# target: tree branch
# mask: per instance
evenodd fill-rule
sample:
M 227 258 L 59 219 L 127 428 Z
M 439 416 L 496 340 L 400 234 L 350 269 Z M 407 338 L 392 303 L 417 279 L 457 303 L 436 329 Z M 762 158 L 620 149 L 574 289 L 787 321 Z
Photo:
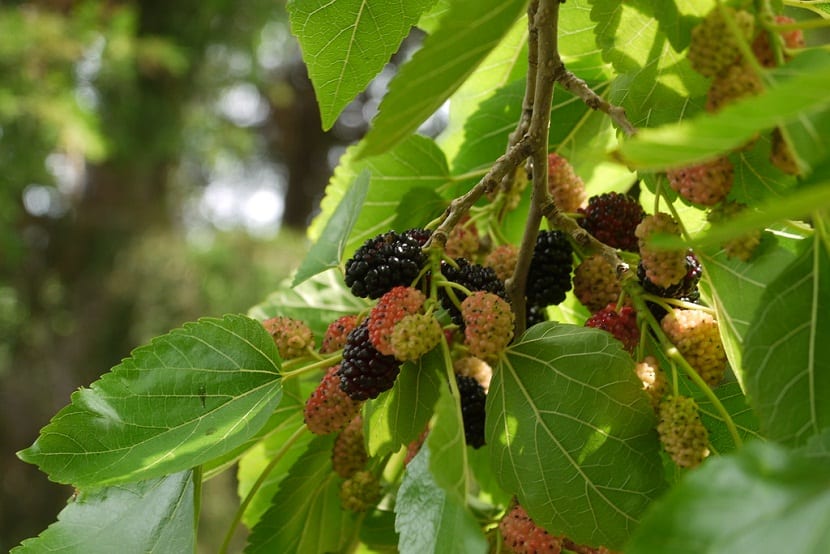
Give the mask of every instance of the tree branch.
M 530 36 L 536 35 L 536 72 L 532 95 L 526 92 L 526 98 L 532 97 L 532 110 L 527 135 L 530 139 L 532 151 L 532 189 L 531 204 L 513 275 L 506 282 L 507 291 L 516 317 L 515 336 L 519 336 L 524 330 L 526 323 L 526 309 L 525 288 L 531 260 L 542 215 L 540 206 L 549 204 L 547 155 L 548 147 L 548 131 L 550 123 L 550 108 L 553 94 L 555 62 L 553 56 L 557 48 L 556 30 L 558 26 L 559 0 L 540 0 L 534 15 Z M 533 49 L 529 49 L 528 59 L 531 63 Z
M 503 178 L 510 172 L 514 172 L 520 163 L 527 158 L 531 151 L 529 138 L 525 135 L 503 155 L 499 157 L 491 168 L 473 188 L 465 194 L 453 200 L 442 215 L 443 220 L 433 233 L 426 247 L 437 245 L 443 249 L 446 245 L 448 234 L 453 228 L 469 210 L 483 195 L 495 189 Z
M 581 99 L 590 108 L 594 110 L 599 110 L 607 114 L 618 127 L 629 136 L 636 134 L 636 129 L 628 119 L 624 109 L 619 106 L 613 105 L 598 95 L 581 79 L 566 69 L 557 52 L 556 57 L 558 64 L 555 80 L 564 88 Z

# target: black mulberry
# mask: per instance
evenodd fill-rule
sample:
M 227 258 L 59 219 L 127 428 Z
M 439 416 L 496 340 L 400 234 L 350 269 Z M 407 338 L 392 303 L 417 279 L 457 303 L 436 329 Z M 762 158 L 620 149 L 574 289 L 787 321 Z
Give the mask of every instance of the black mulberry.
M 458 268 L 446 263 L 442 264 L 442 273 L 446 279 L 463 286 L 471 292 L 483 291 L 492 293 L 509 302 L 508 296 L 503 282 L 492 268 L 472 263 L 462 257 L 455 259 Z M 444 289 L 439 292 L 439 299 L 442 305 L 449 313 L 454 323 L 462 326 L 464 325 L 460 310 L 452 301 Z M 460 303 L 465 299 L 466 295 L 456 289 L 452 290 Z
M 589 232 L 597 239 L 611 247 L 633 252 L 638 252 L 638 242 L 634 231 L 645 215 L 643 208 L 636 199 L 628 195 L 612 192 L 590 197 L 587 208 L 581 208 L 577 211 L 584 216 L 578 220 L 579 225 Z
M 343 352 L 343 356 L 338 375 L 340 379 L 340 387 L 352 400 L 364 400 L 377 397 L 381 392 L 392 388 L 399 372 L 399 363 L 393 356 L 380 354 L 372 345 L 369 336 L 368 324 L 366 320 L 349 333 Z
M 401 234 L 393 231 L 382 234 L 366 241 L 345 264 L 345 282 L 353 294 L 360 297 L 378 298 L 396 286 L 410 286 L 417 277 L 426 261 L 422 248 L 430 236 L 430 232 L 422 229 L 411 229 Z
M 572 248 L 564 233 L 557 231 L 539 231 L 529 270 L 526 287 L 527 304 L 542 307 L 561 303 L 572 286 L 571 277 L 573 266 Z
M 466 443 L 474 448 L 479 448 L 485 444 L 485 415 L 486 393 L 480 383 L 474 377 L 455 375 L 459 391 Z

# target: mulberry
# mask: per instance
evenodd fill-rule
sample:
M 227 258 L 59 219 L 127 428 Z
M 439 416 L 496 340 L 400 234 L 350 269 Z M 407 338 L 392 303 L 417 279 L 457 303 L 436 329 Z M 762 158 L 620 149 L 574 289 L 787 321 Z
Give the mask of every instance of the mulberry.
M 476 449 L 485 444 L 485 416 L 486 394 L 484 389 L 474 376 L 455 375 L 459 392 L 463 423 L 466 443 Z
M 790 147 L 781 132 L 780 128 L 777 128 L 772 131 L 771 140 L 770 162 L 781 171 L 790 175 L 797 175 L 800 173 L 798 163 Z
M 713 316 L 701 310 L 674 309 L 661 320 L 661 327 L 671 341 L 691 366 L 709 386 L 716 386 L 723 378 L 727 364 L 727 358 L 719 335 L 718 324 Z
M 616 269 L 601 255 L 594 255 L 584 259 L 575 269 L 573 283 L 574 293 L 581 303 L 587 307 L 589 311 L 593 313 L 618 300 L 622 292 L 622 288 L 616 273 Z
M 586 196 L 585 187 L 581 178 L 575 173 L 574 169 L 567 159 L 555 153 L 550 153 L 548 157 L 548 190 L 558 209 L 563 212 L 574 212 L 584 203 Z
M 262 324 L 272 337 L 276 343 L 281 359 L 287 359 L 298 358 L 308 353 L 308 349 L 314 348 L 314 340 L 312 332 L 308 325 L 301 321 L 287 317 L 279 316 L 262 321 Z
M 664 298 L 670 298 L 682 300 L 689 302 L 698 302 L 700 295 L 698 288 L 698 284 L 702 274 L 702 266 L 691 250 L 688 250 L 684 260 L 686 272 L 680 281 L 667 287 L 662 287 L 658 286 L 648 279 L 646 270 L 642 263 L 638 264 L 637 275 L 640 282 L 646 292 Z
M 656 234 L 680 235 L 680 228 L 676 221 L 669 215 L 665 213 L 659 213 L 646 216 L 636 229 L 635 233 L 639 241 L 639 248 L 641 259 L 647 278 L 658 287 L 669 287 L 681 281 L 686 273 L 685 250 L 664 250 L 652 248 L 649 243 L 650 238 Z
M 422 249 L 429 237 L 429 232 L 421 229 L 412 229 L 401 234 L 391 231 L 367 240 L 345 264 L 345 282 L 355 296 L 373 298 L 378 298 L 396 286 L 410 286 L 418 276 L 427 259 Z
M 770 68 L 776 66 L 776 62 L 772 47 L 770 43 L 770 33 L 765 30 L 761 30 L 756 37 L 752 44 L 752 49 L 754 54 L 762 66 Z M 780 37 L 783 41 L 784 45 L 787 49 L 796 49 L 805 47 L 805 41 L 802 29 L 795 29 L 783 32 L 776 36 L 776 40 Z M 786 16 L 778 15 L 775 18 L 775 24 L 786 24 L 795 23 L 794 19 Z M 788 55 L 785 51 L 784 60 L 788 59 Z
M 347 510 L 355 512 L 365 512 L 377 504 L 381 497 L 381 491 L 380 484 L 376 476 L 369 471 L 363 470 L 357 472 L 347 479 L 341 484 L 340 497 L 342 506 Z
M 489 253 L 485 260 L 484 265 L 493 269 L 500 280 L 505 281 L 512 276 L 515 269 L 518 257 L 518 249 L 513 244 L 505 244 L 499 246 Z
M 307 400 L 304 409 L 304 419 L 308 428 L 312 433 L 320 435 L 330 434 L 343 428 L 359 413 L 362 403 L 352 399 L 341 389 L 338 373 L 340 365 L 330 368 L 323 378 L 320 383 Z
M 529 304 L 539 306 L 547 306 L 561 303 L 565 298 L 572 285 L 571 280 L 571 274 L 573 267 L 573 250 L 565 234 L 559 231 L 540 231 L 538 235 L 531 261 L 526 284 L 526 296 Z
M 445 248 L 446 255 L 452 258 L 457 258 L 461 257 L 471 259 L 478 253 L 479 247 L 479 237 L 477 229 L 474 224 L 470 222 L 469 216 L 466 216 L 452 229 L 448 236 Z
M 559 554 L 562 550 L 562 537 L 552 535 L 533 521 L 521 505 L 517 504 L 505 514 L 499 524 L 499 529 L 503 538 L 503 542 L 508 551 L 517 554 Z
M 368 320 L 369 337 L 372 344 L 381 354 L 392 355 L 391 338 L 395 324 L 406 316 L 417 313 L 421 310 L 426 299 L 425 295 L 416 289 L 409 287 L 397 286 L 382 296 L 376 305 L 371 311 Z
M 693 69 L 707 77 L 713 77 L 730 65 L 734 63 L 740 54 L 737 37 L 731 32 L 730 27 L 722 16 L 720 9 L 716 7 L 692 30 L 691 41 L 687 57 Z M 730 18 L 733 19 L 745 40 L 751 40 L 754 32 L 754 17 L 748 12 L 727 7 L 726 10 Z
M 447 280 L 461 285 L 471 292 L 484 291 L 492 293 L 507 301 L 508 297 L 502 280 L 500 280 L 493 269 L 478 264 L 474 264 L 463 258 L 459 258 L 455 260 L 457 267 L 447 263 L 442 264 L 442 273 Z M 453 322 L 459 325 L 464 325 L 460 310 L 454 303 L 447 292 L 442 289 L 439 293 L 439 299 L 442 305 L 449 313 Z M 452 291 L 461 303 L 466 296 L 457 290 Z
M 528 303 L 526 306 L 525 328 L 529 328 L 539 323 L 548 321 L 547 307 L 532 305 Z
M 707 430 L 700 420 L 697 403 L 691 398 L 679 396 L 670 396 L 663 400 L 658 407 L 658 421 L 657 431 L 664 449 L 679 467 L 692 468 L 700 464 L 709 454 Z
M 712 206 L 724 199 L 731 189 L 734 179 L 734 168 L 730 160 L 726 157 L 720 157 L 712 161 L 668 171 L 667 175 L 670 186 L 688 201 L 707 206 Z
M 473 377 L 483 388 L 486 394 L 489 389 L 489 385 L 492 377 L 492 369 L 489 364 L 480 359 L 473 356 L 467 356 L 454 361 L 453 366 L 454 372 L 459 375 L 466 377 Z
M 343 351 L 343 357 L 338 373 L 340 380 L 340 387 L 352 400 L 364 400 L 377 397 L 380 393 L 392 387 L 399 372 L 399 363 L 392 355 L 383 355 L 373 347 L 369 338 L 368 322 L 364 321 L 348 335 L 348 339 Z
M 358 325 L 358 315 L 347 315 L 339 318 L 332 322 L 328 327 L 323 338 L 320 350 L 321 353 L 331 353 L 341 349 L 345 346 L 348 334 Z
M 750 65 L 744 62 L 740 62 L 729 66 L 714 78 L 707 93 L 706 110 L 713 113 L 718 111 L 725 106 L 740 99 L 758 95 L 763 91 L 763 84 L 759 76 Z
M 364 446 L 363 423 L 362 418 L 358 413 L 345 427 L 338 435 L 335 441 L 332 452 L 332 463 L 334 471 L 340 476 L 347 479 L 365 467 L 368 460 L 368 455 Z
M 417 360 L 437 346 L 444 335 L 441 326 L 432 314 L 413 314 L 404 317 L 394 327 L 390 341 L 392 353 L 399 361 L 413 361 Z
M 727 256 L 731 258 L 736 258 L 745 262 L 750 259 L 760 243 L 761 237 L 761 229 L 755 229 L 744 235 L 731 239 L 722 245 Z M 734 202 L 728 202 L 717 205 L 707 216 L 708 220 L 713 223 L 728 223 L 733 217 L 746 209 L 746 205 Z
M 668 390 L 668 382 L 665 373 L 660 366 L 656 358 L 652 356 L 647 356 L 640 362 L 635 365 L 635 372 L 643 384 L 643 389 L 648 395 L 654 408 L 657 408 L 661 400 Z
M 600 241 L 611 247 L 632 252 L 638 252 L 638 242 L 634 231 L 646 214 L 642 207 L 636 199 L 628 195 L 613 192 L 590 197 L 587 207 L 577 210 L 583 217 L 578 219 L 578 224 Z
M 465 343 L 471 354 L 488 362 L 497 360 L 505 349 L 512 338 L 515 319 L 508 303 L 492 293 L 482 292 L 474 292 L 463 301 L 461 307 L 462 318 L 466 326 L 465 331 Z
M 603 309 L 594 314 L 585 322 L 585 326 L 604 330 L 608 332 L 621 342 L 625 348 L 629 353 L 633 353 L 639 343 L 640 333 L 635 310 L 630 306 L 624 306 L 617 312 L 615 304 L 609 304 Z

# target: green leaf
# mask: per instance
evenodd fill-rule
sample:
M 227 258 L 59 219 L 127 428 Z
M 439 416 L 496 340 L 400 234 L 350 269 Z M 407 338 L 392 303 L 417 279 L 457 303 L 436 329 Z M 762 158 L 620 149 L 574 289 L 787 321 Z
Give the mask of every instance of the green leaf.
M 653 498 L 661 492 L 664 482 L 653 411 L 634 373 L 632 359 L 609 334 L 595 329 L 552 323 L 541 323 L 532 327 L 508 351 L 506 359 L 495 369 L 487 400 L 487 437 L 495 470 L 505 491 L 514 493 L 533 519 L 552 533 L 565 534 L 576 542 L 619 548 L 636 526 L 638 518 Z
M 367 547 L 369 552 L 398 552 L 398 547 L 399 537 L 395 529 L 395 513 L 392 511 L 375 509 L 367 514 L 361 523 L 359 539 Z
M 335 2 L 323 0 L 292 0 L 288 5 L 292 33 L 298 38 L 317 97 L 324 129 L 330 129 L 343 108 L 366 87 L 373 77 L 382 69 L 424 11 L 433 4 L 435 0 L 403 0 L 393 5 L 381 0 L 339 0 Z
M 249 311 L 250 316 L 259 320 L 264 320 L 277 315 L 281 315 L 301 320 L 307 323 L 316 337 L 321 339 L 330 323 L 343 315 L 356 314 L 367 308 L 369 304 L 366 300 L 353 296 L 345 285 L 341 271 L 333 269 L 313 276 L 296 287 L 292 287 L 289 280 L 283 281 L 275 292 L 268 296 L 266 300 Z
M 733 455 L 709 459 L 698 469 L 687 474 L 683 480 L 650 508 L 625 550 L 626 554 L 697 554 L 703 552 L 751 552 L 755 554 L 779 554 L 783 552 L 797 552 L 801 554 L 823 554 L 830 550 L 830 500 L 830 456 L 813 457 L 802 451 L 789 451 L 777 445 L 753 442 Z
M 526 78 L 527 66 L 527 41 L 528 35 L 526 18 L 520 18 L 484 60 L 452 95 L 449 100 L 449 119 L 446 126 L 437 139 L 449 160 L 454 158 L 460 145 L 466 138 L 465 128 L 468 118 L 479 109 L 482 104 L 493 96 L 496 91 L 513 81 Z
M 467 449 L 466 445 L 462 413 L 458 397 L 452 394 L 449 383 L 444 377 L 435 411 L 435 420 L 427 436 L 426 442 L 429 446 L 430 452 L 430 470 L 435 482 L 460 503 L 465 502 L 469 491 Z
M 17 554 L 38 554 L 46 552 L 60 554 L 130 552 L 194 552 L 196 535 L 194 525 L 194 487 L 192 471 L 184 471 L 161 478 L 78 493 L 58 515 L 58 520 L 36 538 L 29 539 L 11 551 Z
M 371 172 L 371 180 L 365 202 L 344 251 L 344 256 L 349 256 L 368 239 L 392 229 L 396 218 L 396 212 L 404 196 L 411 190 L 416 188 L 439 189 L 450 180 L 446 159 L 443 153 L 431 139 L 420 136 L 410 136 L 387 154 L 363 160 L 355 160 L 353 147 L 347 150 L 333 176 L 321 206 L 322 212 L 314 222 L 309 232 L 312 237 L 316 236 L 323 222 L 327 221 L 355 176 L 366 168 Z M 393 229 L 401 232 L 407 229 Z
M 303 260 L 294 277 L 292 288 L 311 277 L 327 269 L 338 267 L 344 251 L 347 239 L 351 232 L 357 220 L 357 216 L 365 200 L 369 183 L 369 172 L 364 169 L 355 179 L 352 185 L 328 221 L 322 233 Z
M 236 448 L 219 457 L 213 459 L 201 466 L 204 480 L 210 479 L 235 464 L 250 450 L 264 438 L 277 431 L 287 418 L 302 412 L 306 400 L 317 385 L 318 380 L 306 378 L 297 378 L 283 381 L 283 395 L 279 405 L 273 412 L 264 426 L 256 433 Z
M 824 428 L 830 426 L 830 405 L 825 400 L 830 394 L 830 343 L 826 340 L 830 333 L 830 255 L 815 235 L 810 242 L 810 246 L 767 287 L 745 338 L 744 364 L 746 375 L 745 386 L 750 403 L 758 414 L 765 437 L 787 444 L 800 445 Z
M 761 243 L 749 263 L 727 257 L 721 248 L 696 249 L 696 254 L 704 269 L 700 287 L 706 303 L 716 309 L 720 333 L 730 364 L 739 382 L 743 383 L 745 379 L 743 348 L 745 338 L 753 321 L 753 316 L 762 304 L 764 293 L 768 285 L 774 281 L 781 272 L 793 262 L 804 245 L 804 230 L 781 227 L 763 233 Z
M 712 4 L 708 2 L 691 2 L 675 3 L 683 12 L 667 9 L 662 2 L 639 0 L 624 2 L 613 0 L 597 0 L 593 5 L 591 13 L 598 45 L 602 48 L 604 59 L 612 64 L 618 75 L 611 86 L 608 100 L 625 108 L 628 117 L 636 127 L 652 127 L 686 117 L 702 109 L 704 95 L 708 87 L 708 81 L 692 69 L 685 57 L 680 54 L 684 40 L 679 35 L 680 31 L 688 32 L 690 26 L 684 21 L 688 17 L 703 15 Z
M 260 477 L 262 473 L 291 436 L 303 425 L 303 411 L 294 409 L 290 414 L 283 415 L 281 423 L 267 437 L 252 448 L 240 459 L 237 475 L 239 496 L 242 500 L 247 496 L 253 485 Z M 270 506 L 273 498 L 296 460 L 305 452 L 314 435 L 309 432 L 302 434 L 293 442 L 277 464 L 271 470 L 249 504 L 243 516 L 243 523 L 249 528 L 253 528 Z
M 480 104 L 479 109 L 468 118 L 464 127 L 464 134 L 466 138 L 453 162 L 452 170 L 453 174 L 460 174 L 489 168 L 497 158 L 504 154 L 509 134 L 514 130 L 521 115 L 525 84 L 524 80 L 517 80 L 493 92 L 491 97 Z M 585 103 L 557 87 L 551 109 L 552 122 L 549 134 L 550 148 L 554 150 L 567 140 L 579 122 L 583 120 L 590 110 Z
M 331 458 L 334 435 L 314 437 L 307 449 L 291 468 L 288 475 L 282 482 L 270 508 L 263 515 L 252 531 L 245 552 L 249 554 L 283 552 L 340 552 L 353 531 L 355 517 L 340 507 L 339 492 L 342 479 L 333 472 Z
M 729 453 L 736 449 L 733 439 L 727 428 L 723 419 L 710 400 L 700 390 L 685 379 L 680 379 L 680 393 L 694 398 L 698 405 L 701 420 L 708 431 L 710 447 L 713 454 L 719 455 Z M 746 441 L 753 439 L 761 439 L 757 415 L 752 411 L 740 386 L 737 382 L 733 381 L 719 385 L 713 391 L 732 419 L 741 438 Z
M 447 207 L 447 202 L 432 188 L 417 187 L 406 192 L 399 202 L 395 218 L 390 227 L 394 229 L 407 229 L 423 227 L 427 223 L 440 216 Z
M 830 86 L 830 52 L 815 50 L 802 53 L 785 66 L 770 72 L 772 83 L 762 94 L 730 104 L 715 114 L 703 114 L 690 120 L 653 129 L 645 129 L 621 145 L 619 154 L 628 166 L 640 169 L 661 170 L 702 161 L 742 146 L 756 134 L 776 126 L 806 118 L 813 119 L 817 113 L 830 109 L 830 97 L 825 93 Z M 830 146 L 824 144 L 824 139 L 813 130 L 810 140 L 820 142 L 825 159 Z M 811 157 L 814 163 L 823 158 L 814 152 Z
M 430 471 L 431 466 L 429 444 L 425 444 L 407 466 L 405 474 L 397 495 L 395 527 L 400 536 L 399 547 L 400 554 L 440 554 L 450 552 L 467 554 L 487 552 L 488 547 L 487 542 L 476 520 L 459 499 L 449 494 L 436 483 Z
M 392 80 L 371 128 L 359 147 L 357 157 L 376 155 L 390 149 L 410 134 L 454 92 L 497 45 L 525 8 L 524 0 L 481 0 L 473 3 L 463 2 L 452 3 L 449 10 L 440 21 L 439 29 L 425 38 L 422 46 Z
M 803 2 L 798 6 L 800 7 L 812 10 L 813 11 L 821 16 L 825 19 L 830 18 L 830 2 L 819 0 L 814 0 L 807 2 Z
M 423 13 L 417 24 L 418 28 L 427 33 L 433 33 L 440 25 L 440 21 L 449 10 L 452 0 L 436 0 L 430 9 Z
M 256 433 L 266 422 L 281 399 L 279 357 L 273 340 L 258 322 L 240 315 L 228 315 L 221 319 L 204 318 L 153 340 L 150 344 L 136 349 L 131 356 L 91 385 L 72 394 L 72 404 L 61 410 L 42 431 L 35 444 L 18 454 L 24 461 L 36 464 L 56 482 L 75 484 L 79 488 L 147 479 L 194 467 L 232 450 Z
M 376 399 L 367 401 L 364 408 L 367 446 L 370 456 L 381 456 L 395 452 L 420 436 L 426 427 L 431 417 L 445 379 L 443 368 L 443 359 L 440 349 L 436 349 L 421 358 L 417 363 L 408 362 L 402 365 L 400 373 L 392 389 L 383 393 Z

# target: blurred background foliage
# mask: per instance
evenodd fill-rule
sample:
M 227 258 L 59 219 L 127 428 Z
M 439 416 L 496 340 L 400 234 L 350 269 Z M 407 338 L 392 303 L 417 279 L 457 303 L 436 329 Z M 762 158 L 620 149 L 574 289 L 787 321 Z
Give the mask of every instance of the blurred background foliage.
M 330 132 L 322 132 L 314 94 L 288 26 L 284 5 L 275 0 L 45 0 L 0 3 L 0 336 L 0 549 L 6 550 L 52 523 L 72 491 L 47 481 L 45 475 L 16 459 L 14 452 L 31 444 L 42 426 L 68 401 L 72 390 L 88 384 L 148 339 L 198 317 L 243 311 L 266 296 L 294 268 L 307 246 L 303 231 L 318 205 L 329 176 L 345 146 L 362 135 L 395 68 L 392 63 L 344 113 Z M 206 506 L 207 514 L 222 513 Z

